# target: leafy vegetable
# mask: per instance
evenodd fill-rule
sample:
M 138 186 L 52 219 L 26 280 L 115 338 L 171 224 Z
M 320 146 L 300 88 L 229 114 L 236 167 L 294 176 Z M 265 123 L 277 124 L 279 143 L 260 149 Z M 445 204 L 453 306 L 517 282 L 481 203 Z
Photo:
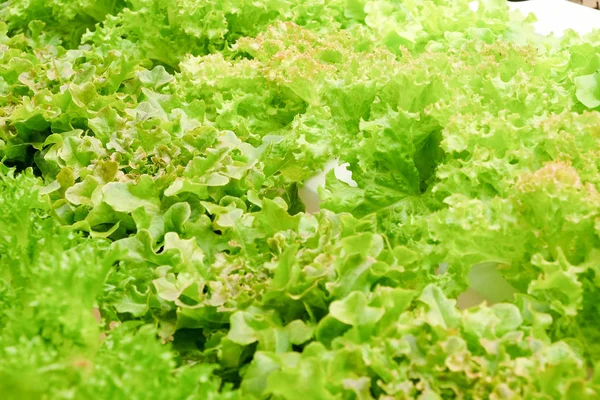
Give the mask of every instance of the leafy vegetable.
M 321 0 L 188 0 L 66 1 L 8 0 L 0 3 L 0 377 L 0 392 L 7 398 L 30 399 L 474 399 L 480 398 L 594 399 L 600 396 L 599 360 L 600 153 L 599 32 L 581 38 L 571 31 L 561 39 L 534 35 L 530 19 L 509 12 L 504 0 L 455 1 Z M 307 183 L 322 172 L 326 179 L 319 189 L 319 210 L 307 200 Z M 489 301 L 470 307 L 461 304 L 466 292 L 475 289 Z M 342 179 L 331 162 L 346 165 L 353 179 Z

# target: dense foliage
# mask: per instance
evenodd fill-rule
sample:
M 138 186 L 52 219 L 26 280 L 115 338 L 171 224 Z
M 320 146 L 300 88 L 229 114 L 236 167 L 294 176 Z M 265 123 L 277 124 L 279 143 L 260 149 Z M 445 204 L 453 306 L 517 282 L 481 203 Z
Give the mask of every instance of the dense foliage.
M 571 31 L 561 38 L 535 36 L 529 19 L 510 13 L 502 0 L 318 0 L 6 0 L 0 3 L 0 394 L 3 399 L 349 399 L 597 399 L 600 392 L 600 112 L 600 32 L 581 38 Z M 319 191 L 321 211 L 308 213 L 302 198 L 303 184 L 333 160 L 348 164 L 354 181 L 341 181 L 332 169 Z M 474 307 L 457 307 L 457 301 L 482 265 L 497 271 L 495 277 L 478 283 L 490 301 Z

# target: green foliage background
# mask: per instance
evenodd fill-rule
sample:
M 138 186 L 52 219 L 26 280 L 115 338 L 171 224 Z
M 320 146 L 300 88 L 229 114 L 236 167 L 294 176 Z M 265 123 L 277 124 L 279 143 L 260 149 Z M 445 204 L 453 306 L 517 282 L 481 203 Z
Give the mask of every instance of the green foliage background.
M 597 399 L 600 395 L 600 126 L 600 32 L 582 38 L 570 31 L 562 39 L 534 35 L 530 19 L 510 12 L 502 0 L 289 0 L 11 0 L 0 2 L 0 393 L 3 399 L 358 399 Z M 473 267 L 482 264 L 497 268 L 500 278 L 478 283 L 491 294 L 500 284 L 512 290 L 498 302 L 459 310 L 455 299 L 467 289 Z M 307 214 L 299 190 L 332 159 L 348 164 L 356 186 L 340 181 L 331 170 L 320 192 L 321 212 Z

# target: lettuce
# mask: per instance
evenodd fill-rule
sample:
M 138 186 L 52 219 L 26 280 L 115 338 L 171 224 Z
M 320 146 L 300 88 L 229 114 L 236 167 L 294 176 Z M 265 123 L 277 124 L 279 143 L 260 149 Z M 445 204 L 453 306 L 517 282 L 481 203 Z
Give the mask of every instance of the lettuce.
M 173 399 L 471 399 L 478 398 L 593 399 L 600 396 L 598 311 L 600 236 L 600 140 L 598 32 L 581 38 L 571 31 L 562 38 L 536 36 L 529 18 L 509 12 L 504 0 L 455 1 L 321 0 L 198 0 L 64 1 L 8 0 L 0 2 L 0 392 L 8 398 Z M 317 205 L 307 197 L 308 184 L 324 174 Z M 463 300 L 470 292 L 485 298 L 485 302 L 466 308 Z M 332 163 L 345 166 L 352 179 L 341 177 Z

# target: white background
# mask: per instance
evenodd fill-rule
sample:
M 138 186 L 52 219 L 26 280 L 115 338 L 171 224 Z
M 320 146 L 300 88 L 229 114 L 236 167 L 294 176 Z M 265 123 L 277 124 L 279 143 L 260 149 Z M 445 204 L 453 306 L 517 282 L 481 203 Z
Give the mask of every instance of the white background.
M 545 34 L 554 33 L 560 36 L 567 29 L 572 29 L 582 34 L 590 32 L 593 28 L 600 28 L 600 11 L 564 0 L 531 0 L 522 2 L 509 2 L 509 6 L 513 9 L 517 9 L 526 14 L 531 12 L 535 14 L 538 20 L 536 24 L 536 31 L 541 34 Z

